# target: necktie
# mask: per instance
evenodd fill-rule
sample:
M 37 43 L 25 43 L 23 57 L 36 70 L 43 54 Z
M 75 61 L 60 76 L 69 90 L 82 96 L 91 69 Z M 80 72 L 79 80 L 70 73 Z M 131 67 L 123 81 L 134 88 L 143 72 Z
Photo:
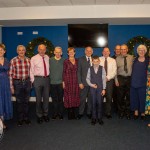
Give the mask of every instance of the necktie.
M 46 65 L 44 58 L 45 57 L 42 57 L 43 59 L 44 71 L 44 75 L 46 78 L 47 74 Z
M 127 74 L 128 72 L 127 65 L 127 61 L 126 57 L 128 56 L 124 56 L 124 70 Z
M 88 56 L 88 63 L 90 66 L 90 58 Z
M 107 64 L 108 66 L 107 62 L 107 58 L 105 58 L 104 65 L 104 66 L 106 73 L 107 76 L 107 66 L 108 68 Z

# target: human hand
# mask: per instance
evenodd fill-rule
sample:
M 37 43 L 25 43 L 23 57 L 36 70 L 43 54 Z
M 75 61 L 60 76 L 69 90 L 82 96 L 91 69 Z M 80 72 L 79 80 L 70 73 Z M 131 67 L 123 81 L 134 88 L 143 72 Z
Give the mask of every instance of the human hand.
M 79 85 L 80 89 L 84 89 L 84 85 L 82 83 L 80 84 Z
M 11 88 L 11 94 L 14 94 L 14 88 Z
M 101 94 L 103 97 L 106 93 L 106 90 L 102 90 Z
M 115 84 L 118 88 L 119 85 L 119 82 L 117 81 L 116 80 Z
M 66 83 L 62 82 L 63 90 L 65 88 L 65 84 Z
M 96 86 L 98 85 L 94 84 L 91 86 L 96 89 L 98 87 Z

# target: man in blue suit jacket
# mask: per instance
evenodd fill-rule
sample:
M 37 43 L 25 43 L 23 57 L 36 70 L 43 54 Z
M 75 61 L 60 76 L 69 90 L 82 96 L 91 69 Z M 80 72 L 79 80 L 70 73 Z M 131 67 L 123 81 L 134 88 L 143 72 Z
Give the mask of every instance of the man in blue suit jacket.
M 80 90 L 80 101 L 79 112 L 78 119 L 82 119 L 81 118 L 83 115 L 85 109 L 86 99 L 87 97 L 87 114 L 88 118 L 91 118 L 91 101 L 90 88 L 86 81 L 86 80 L 88 69 L 92 64 L 92 62 L 91 55 L 93 54 L 93 50 L 92 47 L 89 46 L 85 48 L 85 56 L 84 56 L 80 58 L 79 57 L 78 66 L 78 79 Z

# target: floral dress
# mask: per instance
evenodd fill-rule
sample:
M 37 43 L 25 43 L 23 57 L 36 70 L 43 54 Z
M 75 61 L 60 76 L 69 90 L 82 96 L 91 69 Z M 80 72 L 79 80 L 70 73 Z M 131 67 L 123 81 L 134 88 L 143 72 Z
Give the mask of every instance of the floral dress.
M 146 115 L 150 115 L 150 62 L 149 62 L 147 74 L 147 87 L 146 96 L 146 100 L 145 113 Z

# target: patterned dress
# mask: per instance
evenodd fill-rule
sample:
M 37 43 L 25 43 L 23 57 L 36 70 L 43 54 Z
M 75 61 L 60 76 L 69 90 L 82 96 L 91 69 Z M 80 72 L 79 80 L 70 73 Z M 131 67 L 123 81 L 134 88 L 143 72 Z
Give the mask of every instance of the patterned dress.
M 146 96 L 146 100 L 145 113 L 146 115 L 150 115 L 150 60 L 149 62 L 147 74 L 147 87 Z
M 11 95 L 10 88 L 10 84 L 8 76 L 9 64 L 9 63 L 5 58 L 4 63 L 4 65 L 0 65 L 0 117 L 3 116 L 5 121 L 6 120 L 7 120 L 12 118 L 13 114 L 12 108 Z
M 78 82 L 77 73 L 78 63 L 76 58 L 74 66 L 70 61 L 71 60 L 67 59 L 64 61 L 63 76 L 63 80 L 65 84 L 64 93 L 64 104 L 65 108 L 79 107 L 80 102 L 79 97 L 79 86 Z

